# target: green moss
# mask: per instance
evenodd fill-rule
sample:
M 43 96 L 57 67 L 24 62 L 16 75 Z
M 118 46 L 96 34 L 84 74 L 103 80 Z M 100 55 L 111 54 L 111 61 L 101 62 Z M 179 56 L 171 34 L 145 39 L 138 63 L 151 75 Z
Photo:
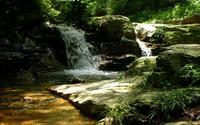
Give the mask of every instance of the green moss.
M 165 36 L 163 40 L 163 41 L 166 45 L 183 44 L 199 44 L 200 42 L 199 43 L 200 36 L 199 34 L 200 30 L 199 25 L 188 25 L 184 26 L 178 25 L 171 26 L 173 25 L 169 25 L 169 26 L 160 27 L 164 30 L 165 34 Z
M 165 32 L 163 28 L 164 27 L 158 27 L 153 35 L 150 39 L 150 42 L 155 43 L 162 43 L 165 36 Z
M 140 58 L 135 61 L 130 65 L 128 70 L 127 70 L 125 74 L 127 78 L 128 77 L 131 77 L 135 75 L 144 75 L 146 71 L 147 72 L 152 72 L 156 65 L 156 57 L 150 57 L 144 58 L 146 57 L 142 57 Z

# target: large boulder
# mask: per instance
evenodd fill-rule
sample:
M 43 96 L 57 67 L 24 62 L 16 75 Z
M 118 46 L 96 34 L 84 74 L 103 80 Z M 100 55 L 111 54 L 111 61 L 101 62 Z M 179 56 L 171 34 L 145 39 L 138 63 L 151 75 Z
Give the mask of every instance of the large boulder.
M 106 108 L 113 108 L 117 105 L 119 98 L 119 96 L 123 96 L 127 94 L 129 91 L 130 84 L 128 83 L 124 83 L 116 82 L 113 80 L 105 80 L 105 81 L 90 83 L 79 84 L 71 85 L 63 85 L 55 86 L 49 89 L 50 91 L 59 95 L 63 97 L 80 109 L 83 113 L 99 117 L 102 117 L 106 115 L 102 113 L 105 113 Z
M 153 71 L 156 65 L 156 58 L 158 57 L 154 56 L 149 56 L 151 57 L 141 57 L 139 58 L 129 65 L 128 70 L 126 72 L 126 76 L 130 76 L 132 77 L 136 75 L 145 75 L 145 74 Z
M 200 25 L 198 24 L 189 24 L 187 25 L 155 25 L 157 29 L 161 29 L 163 30 L 165 34 L 163 35 L 165 35 L 162 41 L 162 43 L 168 46 L 170 45 L 179 44 L 200 44 L 199 38 L 200 40 L 200 33 L 199 35 L 200 29 Z
M 166 47 L 166 51 L 165 51 L 158 56 L 157 61 L 157 65 L 155 69 L 150 78 L 149 82 L 151 82 L 155 87 L 159 87 L 161 85 L 160 83 L 168 82 L 170 83 L 174 83 L 174 84 L 179 82 L 179 77 L 178 73 L 182 67 L 183 67 L 187 64 L 195 64 L 199 65 L 200 59 L 200 44 L 178 44 L 176 45 L 171 45 L 173 46 Z M 185 83 L 180 83 L 183 84 Z
M 157 66 L 162 68 L 165 71 L 174 71 L 178 70 L 178 69 L 186 64 L 191 63 L 195 63 L 199 64 L 200 60 L 200 44 L 176 44 L 178 45 L 173 45 L 166 48 L 166 51 L 159 55 L 157 59 Z
M 45 22 L 44 13 L 41 9 L 40 1 L 36 0 L 24 0 L 20 1 L 14 0 L 9 0 L 5 2 L 0 1 L 0 12 L 1 16 L 0 23 L 0 69 L 1 69 L 0 73 L 0 77 L 5 78 L 5 76 L 12 77 L 23 74 L 22 77 L 27 76 L 33 76 L 31 75 L 27 75 L 27 72 L 51 71 L 59 70 L 61 68 L 60 66 L 59 59 L 61 54 L 56 51 L 65 50 L 59 46 L 63 46 L 59 41 L 55 39 L 54 40 L 55 36 L 52 37 L 52 31 L 48 28 L 44 26 L 44 20 Z M 37 73 L 32 73 L 35 74 Z
M 113 16 L 108 16 L 94 17 L 90 18 L 87 23 L 88 24 L 87 29 L 90 34 L 91 35 L 93 36 L 88 36 L 88 40 L 92 42 L 91 43 L 96 45 L 101 54 L 120 56 L 126 54 L 130 54 L 141 55 L 140 49 L 136 41 L 135 42 L 136 35 L 135 37 L 135 32 L 133 28 L 133 26 L 127 17 L 122 16 L 118 15 L 111 15 Z
M 29 71 L 33 72 L 33 74 L 37 75 L 37 72 L 41 72 L 56 71 L 61 69 L 64 64 L 65 55 L 64 57 L 65 52 L 65 48 L 63 48 L 64 44 L 61 40 L 59 42 L 58 35 L 53 33 L 55 32 L 50 28 L 46 27 L 45 28 L 42 24 L 37 27 L 33 27 L 28 30 L 24 29 L 19 30 L 18 28 L 14 30 L 8 34 L 2 34 L 0 40 L 0 67 L 1 71 L 0 72 L 1 76 L 5 78 L 5 76 L 12 77 L 26 73 L 26 70 Z M 23 75 L 19 77 L 24 77 L 24 75 Z

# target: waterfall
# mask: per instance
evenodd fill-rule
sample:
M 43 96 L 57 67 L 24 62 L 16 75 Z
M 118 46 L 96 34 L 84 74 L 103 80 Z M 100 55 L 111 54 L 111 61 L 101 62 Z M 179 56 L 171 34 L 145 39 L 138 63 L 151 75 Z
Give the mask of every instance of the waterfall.
M 155 27 L 147 24 L 138 24 L 135 28 L 136 37 L 136 41 L 138 44 L 142 52 L 142 55 L 145 56 L 151 56 L 152 54 L 151 48 L 148 47 L 146 42 L 142 41 L 144 40 L 148 37 L 153 37 L 151 36 L 155 33 L 156 29 Z
M 84 32 L 80 30 L 76 30 L 76 29 L 72 27 L 62 26 L 57 26 L 61 34 L 61 36 L 63 40 L 65 43 L 66 51 L 66 55 L 68 63 L 69 69 L 82 69 L 95 68 L 94 62 L 94 58 L 90 52 L 89 49 L 90 46 L 91 48 L 91 45 L 85 41 Z
M 142 55 L 145 56 L 151 56 L 152 54 L 152 52 L 150 48 L 148 46 L 147 48 L 146 42 L 141 41 L 138 37 L 136 37 L 136 41 L 138 44 L 141 50 Z

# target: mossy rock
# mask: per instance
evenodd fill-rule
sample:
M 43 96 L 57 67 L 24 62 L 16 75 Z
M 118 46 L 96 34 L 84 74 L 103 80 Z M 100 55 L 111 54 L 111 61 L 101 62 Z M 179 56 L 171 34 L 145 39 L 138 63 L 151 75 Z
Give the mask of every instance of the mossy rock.
M 175 71 L 179 69 L 181 67 L 189 63 L 199 63 L 200 55 L 200 44 L 178 44 L 176 45 L 170 46 L 166 48 L 166 51 L 159 55 L 157 59 L 158 65 L 156 66 L 161 67 L 165 71 Z
M 156 65 L 156 58 L 158 57 L 154 56 L 151 56 L 153 57 L 143 57 L 139 58 L 131 64 L 130 64 L 129 68 L 126 72 L 126 76 L 142 75 L 143 75 L 147 72 L 153 72 L 154 69 Z
M 187 64 L 195 64 L 199 65 L 200 59 L 200 44 L 178 44 L 176 45 L 170 46 L 166 48 L 165 47 L 166 51 L 160 54 L 156 60 L 157 60 L 157 65 L 154 70 L 154 71 L 150 77 L 149 76 L 148 82 L 152 84 L 152 85 L 156 87 L 160 87 L 161 85 L 161 83 L 166 82 L 166 81 L 174 85 L 176 85 L 180 80 L 179 72 L 181 68 L 185 66 Z M 184 83 L 181 84 L 184 86 Z
M 165 33 L 165 38 L 164 36 L 163 43 L 166 45 L 183 44 L 200 44 L 200 33 L 199 35 L 200 29 L 200 25 L 198 24 L 192 24 L 188 25 L 173 25 L 157 26 L 163 29 Z
M 128 18 L 120 15 L 107 15 L 109 16 L 92 17 L 87 20 L 87 28 L 88 32 L 91 32 L 96 35 L 92 36 L 94 37 L 92 41 L 95 41 L 96 45 L 98 42 L 101 46 L 100 48 L 99 46 L 101 53 L 103 53 L 109 55 L 113 55 L 118 56 L 126 54 L 134 54 L 139 56 L 141 55 L 141 51 L 137 42 L 136 41 L 136 37 L 134 29 L 134 25 L 132 25 Z

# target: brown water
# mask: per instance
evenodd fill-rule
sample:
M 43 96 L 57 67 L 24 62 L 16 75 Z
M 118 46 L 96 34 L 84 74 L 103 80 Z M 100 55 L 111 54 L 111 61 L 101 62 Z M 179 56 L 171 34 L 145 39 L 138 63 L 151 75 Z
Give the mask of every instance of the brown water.
M 87 118 L 80 114 L 79 110 L 78 110 L 65 100 L 59 97 L 53 95 L 46 90 L 46 88 L 52 86 L 49 84 L 40 84 L 36 83 L 28 84 L 20 84 L 12 85 L 14 84 L 9 85 L 5 84 L 2 87 L 2 83 L 0 83 L 0 125 L 95 125 L 95 121 L 91 119 Z

